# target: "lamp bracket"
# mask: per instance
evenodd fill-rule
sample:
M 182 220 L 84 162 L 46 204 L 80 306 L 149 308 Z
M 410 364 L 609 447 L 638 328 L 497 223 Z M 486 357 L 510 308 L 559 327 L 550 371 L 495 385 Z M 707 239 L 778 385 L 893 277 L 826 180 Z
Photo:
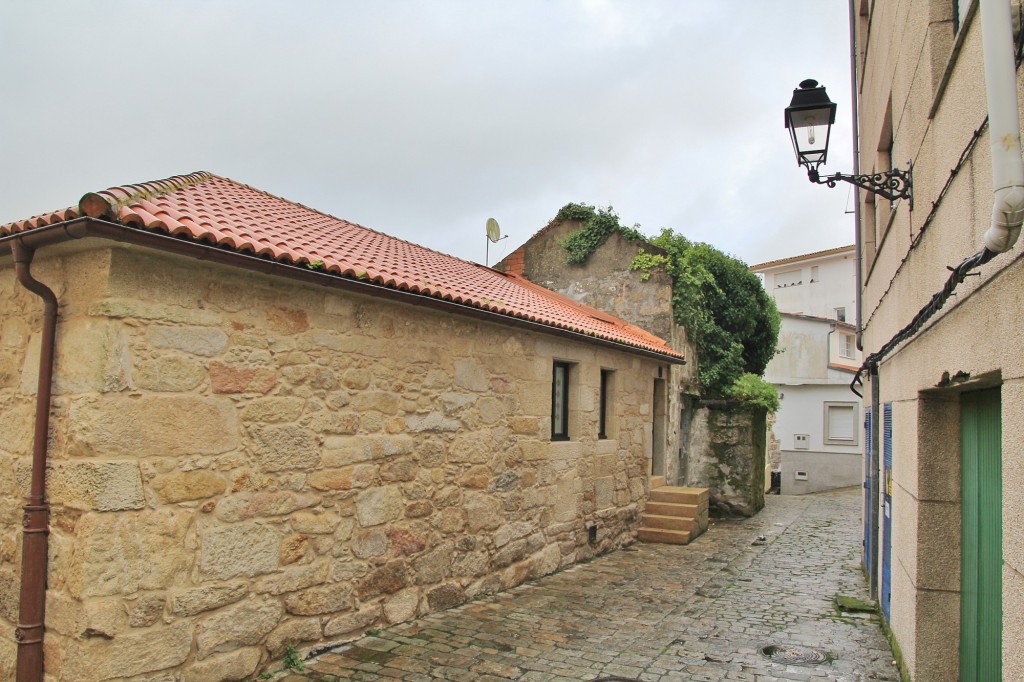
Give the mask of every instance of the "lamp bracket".
M 830 187 L 835 187 L 837 182 L 844 181 L 890 200 L 907 199 L 910 203 L 910 209 L 913 210 L 912 180 L 912 162 L 906 171 L 893 168 L 891 171 L 873 174 L 855 175 L 836 173 L 829 176 L 821 177 L 816 168 L 808 168 L 808 175 L 811 182 L 818 184 L 825 184 Z

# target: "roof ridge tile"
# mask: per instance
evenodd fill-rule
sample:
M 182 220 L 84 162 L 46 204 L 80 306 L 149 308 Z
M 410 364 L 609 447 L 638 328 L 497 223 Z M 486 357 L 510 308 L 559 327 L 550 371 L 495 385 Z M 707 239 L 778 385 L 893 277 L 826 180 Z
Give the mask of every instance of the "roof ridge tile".
M 120 210 L 135 202 L 154 199 L 159 196 L 202 183 L 216 176 L 206 171 L 198 171 L 190 174 L 174 176 L 161 180 L 118 186 L 99 191 L 85 194 L 79 201 L 79 211 L 84 215 L 96 218 L 117 216 Z

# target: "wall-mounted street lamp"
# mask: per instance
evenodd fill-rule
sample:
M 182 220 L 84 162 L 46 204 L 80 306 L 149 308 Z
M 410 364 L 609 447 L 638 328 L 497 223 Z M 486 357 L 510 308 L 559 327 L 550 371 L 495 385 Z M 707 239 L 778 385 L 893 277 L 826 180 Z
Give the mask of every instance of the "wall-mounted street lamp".
M 913 210 L 912 183 L 912 165 L 905 171 L 895 168 L 886 172 L 863 175 L 851 175 L 840 173 L 823 177 L 819 175 L 818 168 L 826 162 L 831 128 L 834 123 L 837 105 L 830 100 L 824 88 L 814 80 L 809 79 L 799 83 L 799 88 L 794 90 L 790 105 L 785 110 L 785 125 L 790 134 L 798 164 L 807 168 L 810 181 L 834 187 L 838 181 L 848 182 L 892 201 L 898 199 L 908 199 Z

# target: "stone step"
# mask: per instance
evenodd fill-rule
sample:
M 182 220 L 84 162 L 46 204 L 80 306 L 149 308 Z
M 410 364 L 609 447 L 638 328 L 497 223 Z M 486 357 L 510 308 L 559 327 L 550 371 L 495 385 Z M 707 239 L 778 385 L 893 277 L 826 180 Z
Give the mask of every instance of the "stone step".
M 663 516 L 670 516 L 686 518 L 697 518 L 702 515 L 706 515 L 707 511 L 706 505 L 703 510 L 699 506 L 691 504 L 678 504 L 672 503 L 651 501 L 647 503 L 645 511 L 649 514 Z
M 638 539 L 643 542 L 670 544 L 688 544 L 691 538 L 691 534 L 687 531 L 672 530 L 641 527 L 638 532 Z
M 651 502 L 660 502 L 701 506 L 706 508 L 708 504 L 709 492 L 708 488 L 699 488 L 675 486 L 664 486 L 651 491 L 650 498 Z
M 674 516 L 665 516 L 645 513 L 641 517 L 641 527 L 649 529 L 662 529 L 669 530 L 686 531 L 695 535 L 699 533 L 700 523 L 698 519 Z
M 650 481 L 650 486 L 651 490 L 662 487 L 666 485 L 666 476 L 651 476 Z

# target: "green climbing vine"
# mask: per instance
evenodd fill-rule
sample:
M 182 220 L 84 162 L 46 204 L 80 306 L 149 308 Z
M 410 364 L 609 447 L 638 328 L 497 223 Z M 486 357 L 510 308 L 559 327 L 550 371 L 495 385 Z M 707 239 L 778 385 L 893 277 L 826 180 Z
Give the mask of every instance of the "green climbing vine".
M 665 271 L 673 281 L 673 311 L 676 321 L 686 328 L 688 336 L 697 349 L 699 378 L 704 394 L 730 398 L 774 410 L 778 405 L 777 391 L 761 378 L 776 349 L 780 319 L 775 303 L 743 262 L 706 243 L 693 242 L 667 228 L 652 239 L 644 238 L 637 226 L 623 227 L 613 209 L 597 209 L 585 204 L 566 204 L 557 215 L 557 219 L 584 221 L 584 226 L 569 235 L 560 244 L 567 252 L 566 263 L 581 264 L 616 231 L 630 242 L 647 241 L 664 253 L 651 253 L 640 247 L 630 266 L 644 282 L 656 271 Z
M 570 264 L 584 264 L 591 254 L 606 241 L 610 235 L 617 232 L 629 241 L 636 242 L 644 239 L 637 226 L 627 227 L 620 224 L 618 216 L 611 207 L 598 209 L 591 205 L 570 203 L 562 207 L 555 218 L 561 220 L 571 220 L 584 222 L 584 226 L 567 236 L 560 244 L 568 253 L 566 262 Z
M 664 269 L 667 263 L 666 257 L 659 254 L 649 254 L 641 247 L 636 255 L 630 265 L 630 270 L 641 272 L 639 276 L 641 281 L 648 281 L 653 271 L 659 269 Z

